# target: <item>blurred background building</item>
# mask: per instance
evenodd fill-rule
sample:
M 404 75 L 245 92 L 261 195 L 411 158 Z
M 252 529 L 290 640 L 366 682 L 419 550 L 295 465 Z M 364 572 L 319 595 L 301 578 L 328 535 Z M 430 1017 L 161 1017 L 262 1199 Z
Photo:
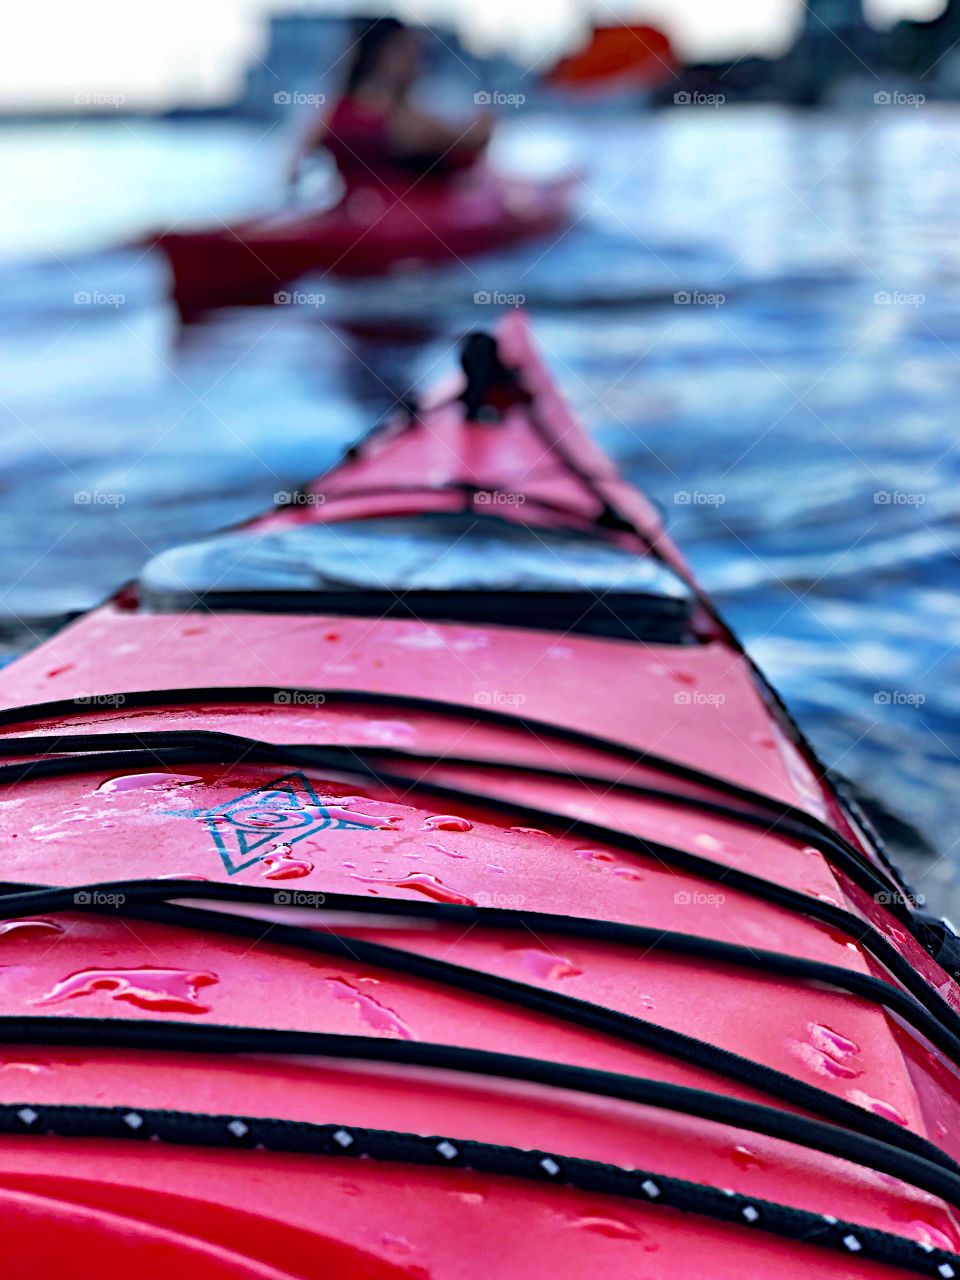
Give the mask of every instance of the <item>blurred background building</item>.
M 127 6 L 108 0 L 81 9 L 53 0 L 41 0 L 35 7 L 0 18 L 3 40 L 0 67 L 0 112 L 10 115 L 99 114 L 169 110 L 270 117 L 279 88 L 314 93 L 333 83 L 350 19 L 364 6 L 340 0 L 212 0 L 200 10 L 182 0 L 137 11 L 144 18 L 131 21 Z M 725 6 L 707 6 L 700 0 L 650 0 L 646 3 L 602 5 L 600 20 L 613 23 L 618 13 L 659 26 L 670 36 L 687 76 L 679 87 L 714 93 L 721 83 L 727 97 L 811 104 L 868 89 L 877 77 L 894 76 L 930 97 L 953 97 L 960 93 L 960 7 L 957 0 L 747 0 Z M 497 0 L 481 12 L 449 0 L 403 6 L 415 20 L 432 23 L 431 64 L 440 80 L 480 67 L 494 86 L 507 86 L 521 76 L 532 91 L 531 69 L 587 39 L 591 23 L 591 6 L 544 0 L 521 7 Z M 59 32 L 57 48 L 42 44 L 43 31 Z

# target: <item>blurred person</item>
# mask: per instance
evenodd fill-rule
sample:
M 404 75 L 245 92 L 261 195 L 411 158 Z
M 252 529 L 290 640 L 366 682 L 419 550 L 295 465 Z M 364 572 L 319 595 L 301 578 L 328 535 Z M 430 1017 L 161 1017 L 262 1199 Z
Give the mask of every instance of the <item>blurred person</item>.
M 333 158 L 344 181 L 349 187 L 416 173 L 442 179 L 470 167 L 483 155 L 492 133 L 493 119 L 488 115 L 477 115 L 468 123 L 448 123 L 415 106 L 410 98 L 421 71 L 421 42 L 418 34 L 394 18 L 385 18 L 357 23 L 350 51 L 350 63 L 341 94 L 326 117 L 315 124 L 303 138 L 291 165 L 290 180 L 295 184 L 307 157 L 324 148 Z

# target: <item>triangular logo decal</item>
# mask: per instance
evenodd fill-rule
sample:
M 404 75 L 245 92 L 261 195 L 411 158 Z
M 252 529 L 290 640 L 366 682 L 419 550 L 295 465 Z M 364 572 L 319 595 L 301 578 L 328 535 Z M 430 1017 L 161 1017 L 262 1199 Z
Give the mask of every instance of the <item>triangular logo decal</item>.
M 177 811 L 177 816 L 188 816 L 206 823 L 228 875 L 233 875 L 262 859 L 278 843 L 290 845 L 325 830 L 351 829 L 366 830 L 376 829 L 376 824 L 351 821 L 333 815 L 323 805 L 308 778 L 300 771 L 277 779 L 210 810 Z

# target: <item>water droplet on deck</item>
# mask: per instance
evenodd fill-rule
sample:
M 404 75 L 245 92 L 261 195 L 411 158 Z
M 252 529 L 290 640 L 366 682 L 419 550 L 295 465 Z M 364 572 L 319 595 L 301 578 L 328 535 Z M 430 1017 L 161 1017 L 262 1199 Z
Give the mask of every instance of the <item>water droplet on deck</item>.
M 569 1227 L 576 1229 L 586 1230 L 606 1237 L 638 1241 L 646 1239 L 645 1234 L 637 1227 L 617 1219 L 599 1216 L 592 1216 L 578 1219 L 569 1223 Z
M 717 852 L 722 851 L 725 847 L 724 842 L 713 836 L 707 833 L 700 833 L 694 837 L 694 843 L 700 847 L 708 850 Z
M 464 905 L 476 906 L 476 901 L 446 886 L 439 878 L 424 872 L 412 872 L 401 879 L 389 880 L 355 875 L 350 878 L 369 884 L 408 889 L 419 892 L 436 901 Z
M 213 973 L 148 967 L 127 970 L 92 968 L 78 971 L 62 979 L 46 994 L 34 1003 L 39 1004 L 56 1003 L 104 991 L 114 999 L 124 1001 L 151 1012 L 205 1013 L 210 1009 L 201 1003 L 197 993 L 200 988 L 217 983 L 218 979 Z
M 36 1075 L 52 1071 L 53 1067 L 49 1062 L 37 1061 L 11 1060 L 0 1064 L 0 1071 L 22 1071 L 28 1074 Z
M 282 880 L 300 878 L 307 876 L 314 870 L 314 864 L 305 858 L 296 856 L 291 853 L 291 847 L 286 844 L 276 845 L 272 853 L 263 858 L 262 863 L 264 867 L 263 877 L 272 880 Z
M 466 859 L 467 855 L 461 852 L 453 851 L 438 843 L 429 843 L 427 847 L 453 859 Z
M 383 818 L 374 817 L 342 806 L 343 805 L 325 805 L 322 810 L 308 809 L 307 812 L 314 814 L 321 819 L 329 818 L 341 823 L 347 823 L 379 830 L 397 830 L 398 828 L 391 825 L 391 820 Z
M 104 781 L 96 788 L 97 792 L 109 794 L 145 789 L 163 789 L 171 787 L 188 785 L 202 781 L 201 777 L 190 775 L 182 775 L 167 773 L 146 772 L 135 774 L 118 776 Z
M 859 1045 L 854 1041 L 823 1024 L 812 1023 L 808 1025 L 811 1035 L 811 1043 L 818 1049 L 838 1061 L 844 1061 L 858 1054 L 860 1050 Z
M 18 919 L 0 923 L 0 935 L 10 938 L 29 939 L 59 935 L 65 932 L 62 926 L 54 922 L 42 920 Z
M 914 1219 L 906 1223 L 906 1232 L 922 1244 L 928 1245 L 934 1249 L 940 1249 L 950 1252 L 956 1252 L 956 1243 L 946 1233 L 930 1224 L 922 1221 Z
M 386 745 L 397 745 L 404 746 L 412 744 L 415 738 L 415 732 L 412 725 L 406 722 L 398 721 L 367 721 L 364 726 L 366 736 Z
M 611 862 L 615 861 L 614 855 L 606 851 L 589 849 L 579 849 L 575 851 L 577 857 L 590 861 L 600 861 Z
M 549 835 L 545 830 L 529 827 L 515 826 L 507 829 L 512 833 L 528 835 L 540 837 L 545 837 Z
M 414 1253 L 414 1246 L 409 1240 L 402 1236 L 388 1232 L 382 1233 L 381 1240 L 385 1247 L 397 1253 L 408 1255 Z
M 472 829 L 473 824 L 465 818 L 453 815 L 433 815 L 427 817 L 424 822 L 424 829 L 429 831 L 442 830 L 447 831 L 466 832 Z
M 406 1039 L 412 1039 L 411 1031 L 395 1012 L 370 995 L 359 991 L 346 979 L 338 978 L 329 978 L 324 980 L 328 991 L 338 1000 L 347 1002 L 354 1006 L 367 1024 L 386 1035 Z
M 873 1097 L 859 1089 L 849 1089 L 846 1096 L 855 1104 L 901 1126 L 906 1126 L 908 1122 L 904 1116 L 891 1104 L 881 1099 Z
M 744 1145 L 739 1145 L 734 1147 L 730 1153 L 732 1161 L 740 1168 L 745 1170 L 756 1169 L 764 1169 L 766 1165 L 757 1152 Z
M 569 959 L 554 953 L 531 948 L 509 948 L 510 952 L 518 956 L 530 971 L 543 980 L 550 980 L 581 975 L 583 971 Z
M 818 1074 L 826 1077 L 852 1079 L 862 1074 L 860 1070 L 834 1059 L 826 1053 L 807 1042 L 794 1039 L 787 1041 L 787 1047 L 791 1053 L 809 1068 Z

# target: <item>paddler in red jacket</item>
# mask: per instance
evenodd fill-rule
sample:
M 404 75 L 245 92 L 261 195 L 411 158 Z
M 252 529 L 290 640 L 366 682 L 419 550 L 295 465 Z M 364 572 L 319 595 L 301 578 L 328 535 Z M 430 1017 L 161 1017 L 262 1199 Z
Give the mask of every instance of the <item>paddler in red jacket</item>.
M 411 180 L 412 174 L 441 178 L 470 166 L 481 156 L 491 136 L 493 121 L 489 115 L 478 115 L 466 124 L 449 124 L 416 107 L 409 98 L 420 72 L 420 43 L 416 33 L 393 18 L 362 22 L 355 31 L 343 93 L 325 119 L 318 121 L 303 138 L 291 168 L 291 181 L 295 181 L 305 158 L 322 147 L 332 155 L 347 186 L 370 185 L 378 181 Z

